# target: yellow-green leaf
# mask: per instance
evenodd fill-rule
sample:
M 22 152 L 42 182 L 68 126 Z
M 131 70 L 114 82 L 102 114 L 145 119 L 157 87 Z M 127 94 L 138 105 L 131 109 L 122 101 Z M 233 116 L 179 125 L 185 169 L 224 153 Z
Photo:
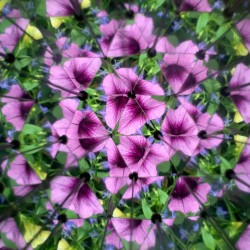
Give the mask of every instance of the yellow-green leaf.
M 23 224 L 24 230 L 24 238 L 26 242 L 30 242 L 32 240 L 31 244 L 32 248 L 35 248 L 45 242 L 48 237 L 49 237 L 50 233 L 49 231 L 41 231 L 37 236 L 37 234 L 41 229 L 42 227 L 33 223 L 33 220 L 23 215 L 20 215 L 20 219 L 22 224 Z

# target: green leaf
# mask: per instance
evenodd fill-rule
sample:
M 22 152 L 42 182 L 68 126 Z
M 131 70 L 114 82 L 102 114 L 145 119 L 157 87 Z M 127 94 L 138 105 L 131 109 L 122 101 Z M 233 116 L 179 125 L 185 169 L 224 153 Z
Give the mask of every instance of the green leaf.
M 150 219 L 152 215 L 152 212 L 145 199 L 142 199 L 142 206 L 143 214 L 144 214 L 146 218 Z
M 210 18 L 208 13 L 205 13 L 201 14 L 198 20 L 196 28 L 196 33 L 199 34 L 205 27 L 209 21 Z
M 221 161 L 220 168 L 222 175 L 226 170 L 231 169 L 232 169 L 232 166 L 230 162 L 223 157 L 221 156 L 219 156 L 219 157 Z
M 167 192 L 166 194 L 164 191 L 163 191 L 159 189 L 158 192 L 160 200 L 163 205 L 165 204 L 168 198 Z
M 33 134 L 37 133 L 42 132 L 42 128 L 31 124 L 25 124 L 22 131 L 22 134 Z
M 175 154 L 171 159 L 171 161 L 175 167 L 179 167 L 178 166 L 180 162 L 180 158 L 178 154 Z
M 214 250 L 216 246 L 216 242 L 212 235 L 203 228 L 202 229 L 202 237 L 204 242 L 206 246 L 207 247 L 212 250 Z
M 165 173 L 169 172 L 170 166 L 170 162 L 168 161 L 164 162 L 163 162 L 157 165 L 158 172 L 159 171 L 163 173 Z

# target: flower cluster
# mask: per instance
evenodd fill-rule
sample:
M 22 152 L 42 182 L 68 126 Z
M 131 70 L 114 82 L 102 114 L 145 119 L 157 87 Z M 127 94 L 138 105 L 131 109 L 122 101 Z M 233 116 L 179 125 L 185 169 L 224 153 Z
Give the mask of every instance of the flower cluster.
M 6 0 L 0 2 L 1 17 L 0 50 L 1 77 L 0 90 L 1 99 L 0 172 L 0 249 L 170 249 L 174 248 L 181 249 L 248 249 L 250 236 L 249 219 L 250 141 L 248 137 L 250 117 L 250 72 L 249 55 L 250 49 L 249 2 L 242 0 L 240 5 L 235 1 L 184 0 L 164 1 L 155 0 L 137 1 L 133 4 L 121 1 L 59 0 L 29 1 Z

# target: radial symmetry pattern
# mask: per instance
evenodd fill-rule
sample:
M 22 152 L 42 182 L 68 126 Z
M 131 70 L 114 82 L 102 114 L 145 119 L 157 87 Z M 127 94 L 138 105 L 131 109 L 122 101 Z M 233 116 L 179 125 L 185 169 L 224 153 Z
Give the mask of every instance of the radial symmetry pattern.
M 250 250 L 250 16 L 250 0 L 64 0 L 0 0 L 0 250 L 199 250 Z

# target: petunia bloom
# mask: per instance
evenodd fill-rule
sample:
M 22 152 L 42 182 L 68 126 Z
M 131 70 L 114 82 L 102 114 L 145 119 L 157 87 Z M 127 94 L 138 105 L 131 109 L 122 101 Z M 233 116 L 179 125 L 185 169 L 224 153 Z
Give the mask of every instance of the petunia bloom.
M 160 96 L 164 95 L 162 88 L 158 84 L 154 84 L 145 80 L 141 79 L 134 73 L 132 69 L 126 68 L 121 68 L 116 70 L 116 74 L 108 74 L 103 81 L 103 88 L 108 97 L 106 108 L 106 113 L 105 118 L 107 125 L 113 130 L 119 121 L 119 125 L 118 132 L 128 135 L 135 133 L 140 128 L 149 120 L 160 118 L 163 114 L 165 110 L 165 106 L 164 102 L 158 101 L 150 97 L 156 95 Z
M 0 34 L 0 53 L 3 54 L 9 53 L 13 52 L 19 41 L 23 35 L 24 31 L 28 25 L 29 24 L 29 20 L 22 18 L 18 18 L 14 24 L 5 29 L 4 33 L 2 34 Z
M 199 211 L 200 207 L 200 203 L 204 204 L 203 203 L 207 202 L 207 195 L 210 191 L 211 189 L 210 185 L 206 183 L 202 183 L 202 182 L 201 178 L 194 177 L 190 177 L 182 176 L 183 177 L 179 177 L 173 190 L 171 194 L 170 202 L 169 202 L 168 206 L 171 212 L 172 211 L 180 211 L 185 214 L 190 212 L 195 213 Z
M 89 58 L 97 58 L 101 56 L 88 50 L 81 49 L 77 44 L 73 43 L 69 43 L 68 39 L 65 37 L 60 37 L 56 42 L 55 44 L 57 48 L 58 51 L 54 50 L 53 50 L 49 47 L 47 47 L 44 57 L 44 61 L 46 65 L 51 66 L 52 66 L 54 62 L 57 64 L 61 63 L 62 58 L 78 58 L 82 57 Z
M 222 142 L 223 137 L 224 136 L 220 134 L 216 134 L 223 130 L 224 126 L 224 125 L 223 121 L 219 115 L 215 114 L 211 115 L 208 113 L 203 113 L 196 107 L 187 101 L 182 97 L 178 98 L 182 105 L 186 110 L 192 118 L 196 124 L 198 129 L 201 133 L 203 130 L 206 134 L 206 138 L 204 138 L 200 141 L 198 146 L 196 150 L 198 152 L 197 153 L 204 148 L 209 149 L 216 147 Z
M 103 125 L 99 119 L 93 111 L 81 111 L 77 110 L 75 113 L 67 132 L 67 136 L 72 139 L 68 144 L 68 146 L 73 153 L 78 156 L 90 152 L 96 152 L 102 150 L 109 141 L 112 140 L 109 133 Z
M 106 43 L 106 47 L 105 49 L 107 57 L 114 57 L 127 56 L 140 53 L 142 50 L 146 50 L 148 48 L 153 44 L 155 37 L 153 34 L 153 22 L 152 18 L 148 17 L 138 13 L 134 19 L 134 24 L 129 24 L 122 28 L 119 28 L 120 24 L 119 22 L 113 22 L 111 27 L 111 23 L 106 26 L 112 28 L 108 34 L 110 42 Z M 111 40 L 110 38 L 112 38 L 112 42 Z
M 98 214 L 103 213 L 104 210 L 99 201 L 87 183 L 83 183 L 83 181 L 78 178 L 62 176 L 58 176 L 53 179 L 51 183 L 51 201 L 59 204 L 63 204 L 62 207 L 66 208 L 75 212 L 82 218 L 89 218 L 94 214 Z
M 26 245 L 26 243 L 15 221 L 13 218 L 9 218 L 0 223 L 0 232 L 5 234 L 7 239 L 8 239 L 15 243 L 17 247 L 17 249 L 23 249 Z M 30 250 L 33 248 L 29 247 L 26 249 Z
M 155 247 L 155 237 L 154 232 L 152 229 L 152 224 L 150 220 L 127 219 L 125 218 L 117 219 L 119 218 L 112 218 L 111 220 L 114 227 L 117 233 L 121 238 L 126 240 L 127 241 L 134 241 L 140 246 L 140 250 L 145 250 L 151 247 Z
M 74 140 L 67 136 L 67 132 L 71 123 L 78 106 L 78 102 L 75 100 L 67 99 L 60 102 L 59 105 L 62 109 L 63 114 L 63 118 L 58 120 L 52 125 L 51 130 L 53 138 L 53 145 L 52 143 L 50 154 L 51 152 L 52 157 L 55 157 L 58 151 L 65 152 L 67 156 L 65 167 L 66 168 L 77 165 L 77 159 L 74 154 L 70 149 L 71 148 L 67 145 L 71 145 L 74 144 Z M 81 154 L 76 156 L 79 158 L 83 156 L 84 152 Z
M 1 102 L 6 103 L 2 109 L 2 113 L 6 116 L 6 120 L 12 124 L 15 128 L 18 131 L 22 130 L 22 128 L 24 125 L 26 119 L 34 103 L 34 102 L 28 94 L 22 90 L 19 86 L 19 85 L 14 84 L 16 85 L 12 85 L 10 91 L 5 95 L 11 98 L 3 97 Z
M 243 20 L 237 23 L 236 26 L 236 27 L 238 30 L 243 39 L 248 50 L 250 53 L 250 19 L 243 19 Z
M 250 85 L 249 87 L 250 79 L 250 70 L 247 66 L 242 63 L 241 63 L 236 66 L 236 67 L 232 77 L 230 81 L 229 86 L 230 96 L 235 104 L 241 115 L 244 121 L 248 123 L 250 122 L 250 116 L 249 112 L 250 94 L 249 96 L 250 90 Z
M 163 74 L 170 86 L 174 93 L 178 95 L 187 95 L 192 93 L 197 85 L 203 80 L 207 78 L 207 68 L 203 65 L 203 61 L 197 59 L 195 55 L 199 50 L 197 46 L 191 41 L 186 41 L 177 46 L 174 51 L 166 53 L 160 66 Z
M 52 66 L 50 69 L 50 74 L 49 81 L 53 84 L 60 86 L 58 87 L 51 85 L 49 85 L 53 88 L 61 90 L 63 97 L 67 97 L 71 95 L 67 90 L 71 91 L 78 93 L 85 90 L 93 80 L 100 67 L 102 63 L 100 58 L 74 58 L 66 61 L 64 65 Z M 66 90 L 60 89 L 60 87 L 66 89 Z
M 250 247 L 250 225 L 248 225 L 243 233 L 240 237 L 236 244 L 238 250 L 242 250 L 249 249 Z
M 238 188 L 243 191 L 248 193 L 250 192 L 250 188 L 246 185 L 244 183 L 248 184 L 250 180 L 250 164 L 249 166 L 250 158 L 250 147 L 249 142 L 250 144 L 250 139 L 248 139 L 244 148 L 239 159 L 237 165 L 233 168 L 234 172 L 239 180 L 235 179 L 235 182 Z M 241 179 L 242 181 L 242 182 L 240 181 Z
M 80 9 L 81 7 L 85 7 L 85 8 L 89 6 L 90 2 L 89 0 L 75 0 L 77 1 L 66 0 L 62 1 L 58 0 L 46 0 L 46 12 L 47 16 L 52 17 L 58 17 L 71 16 L 75 16 L 80 17 Z
M 183 106 L 179 106 L 176 110 L 169 109 L 162 123 L 163 141 L 165 147 L 167 151 L 167 154 L 171 157 L 176 151 L 180 151 L 189 156 L 193 155 L 200 141 L 197 135 L 199 131 L 196 124 L 192 118 Z
M 11 178 L 15 180 L 17 184 L 25 186 L 26 185 L 31 185 L 40 184 L 41 182 L 40 178 L 38 176 L 28 163 L 25 158 L 21 155 L 17 155 L 19 156 L 16 156 L 15 160 L 10 163 L 10 167 L 8 171 L 7 170 L 7 175 Z
M 208 2 L 208 0 L 185 0 L 181 1 L 179 0 L 175 0 L 175 2 L 179 7 L 179 11 L 182 12 L 188 11 L 205 12 L 210 12 L 212 10 Z

